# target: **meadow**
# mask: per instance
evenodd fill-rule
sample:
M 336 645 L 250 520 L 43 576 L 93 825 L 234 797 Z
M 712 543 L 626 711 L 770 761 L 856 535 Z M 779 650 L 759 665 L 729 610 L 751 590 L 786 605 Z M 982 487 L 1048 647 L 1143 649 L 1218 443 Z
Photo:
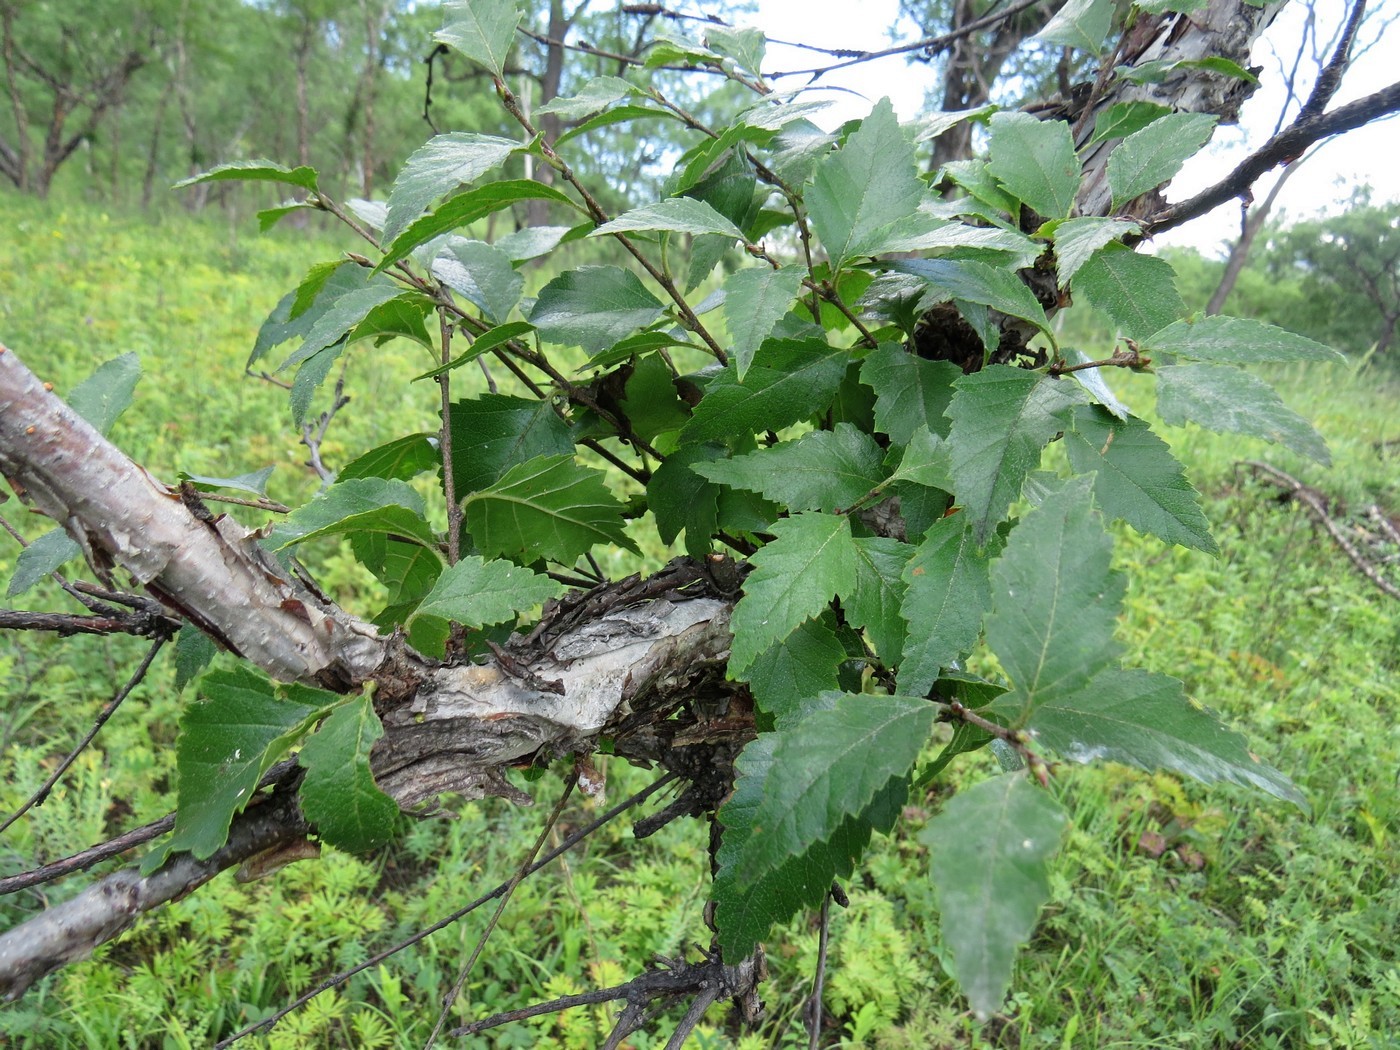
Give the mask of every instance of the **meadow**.
M 876 840 L 835 919 L 825 1002 L 834 1019 L 824 1045 L 910 1050 L 959 1047 L 1272 1048 L 1397 1046 L 1400 1018 L 1400 604 L 1360 576 L 1303 511 L 1236 469 L 1240 458 L 1267 460 L 1357 511 L 1372 502 L 1400 514 L 1400 364 L 1362 359 L 1346 367 L 1281 371 L 1268 376 L 1329 441 L 1335 464 L 1325 471 L 1275 447 L 1185 428 L 1163 431 L 1200 491 L 1222 552 L 1215 558 L 1115 529 L 1117 563 L 1129 573 L 1124 662 L 1183 678 L 1191 695 L 1247 734 L 1259 756 L 1293 777 L 1312 802 L 1309 814 L 1262 796 L 1109 766 L 1058 767 L 1053 786 L 1074 817 L 1053 871 L 1053 897 L 1018 968 L 1008 1018 L 980 1025 L 966 1014 L 942 965 L 937 915 L 918 832 L 975 764 L 912 800 L 894 837 Z M 349 245 L 313 229 L 256 234 L 252 218 L 121 215 L 76 202 L 0 197 L 0 340 L 62 393 L 117 354 L 137 352 L 145 375 L 111 437 L 155 474 L 232 476 L 276 464 L 267 494 L 293 506 L 317 489 L 279 387 L 243 373 L 259 323 L 308 266 Z M 366 858 L 331 853 L 246 886 L 225 876 L 0 1010 L 0 1046 L 201 1048 L 276 1009 L 325 975 L 364 959 L 509 877 L 544 813 L 494 800 L 411 825 L 391 848 Z M 519 889 L 456 1011 L 464 1019 L 625 980 L 654 955 L 675 956 L 704 935 L 707 828 L 683 821 L 638 844 L 622 820 Z M 0 836 L 0 873 L 58 857 L 172 809 L 175 722 L 181 702 L 168 653 L 47 801 Z M 0 813 L 13 811 L 73 745 L 145 646 L 137 639 L 0 637 Z M 291 1048 L 421 1046 L 443 994 L 488 917 L 480 912 L 315 1000 L 254 1045 Z M 401 341 L 355 355 L 345 383 L 352 402 L 332 420 L 320 452 L 332 468 L 393 436 L 435 426 L 437 387 L 407 381 L 430 366 L 424 349 Z M 739 1034 L 717 1011 L 688 1047 L 806 1047 L 800 1012 L 817 953 L 816 928 L 799 922 L 770 940 L 766 1017 L 759 1031 Z M 523 1023 L 453 1045 L 593 1047 L 612 1026 L 599 1007 Z M 326 591 L 368 604 L 375 582 L 342 548 L 326 545 L 313 569 Z M 80 878 L 0 900 L 0 929 L 79 888 Z M 610 801 L 648 783 L 647 772 L 609 765 Z M 29 540 L 48 529 L 11 499 L 0 513 Z M 1138 412 L 1151 410 L 1150 379 L 1132 376 L 1119 392 Z M 63 608 L 55 588 L 35 588 L 16 603 L 28 608 Z M 599 804 L 584 800 L 567 810 L 558 835 L 591 819 Z M 0 580 L 7 580 L 20 547 L 0 537 Z M 547 776 L 535 788 L 546 809 L 558 782 Z M 639 1050 L 662 1046 L 666 1036 L 630 1041 Z M 1083 342 L 1104 338 L 1081 320 Z

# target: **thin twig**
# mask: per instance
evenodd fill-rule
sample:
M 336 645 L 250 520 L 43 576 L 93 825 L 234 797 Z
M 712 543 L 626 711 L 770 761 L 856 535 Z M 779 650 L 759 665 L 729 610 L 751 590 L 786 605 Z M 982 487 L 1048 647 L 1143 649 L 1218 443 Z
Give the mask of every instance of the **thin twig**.
M 824 982 L 828 956 L 831 896 L 829 892 L 823 899 L 819 917 L 819 939 L 818 954 L 812 992 L 809 1002 L 808 1013 L 809 1035 L 809 1050 L 818 1050 L 822 1023 Z
M 71 752 L 66 756 L 38 789 L 9 817 L 0 824 L 0 835 L 32 808 L 43 804 L 57 782 L 91 743 L 97 734 L 139 683 L 143 680 L 155 658 L 166 642 L 166 637 L 157 637 L 136 669 L 117 693 L 101 710 L 90 729 Z
M 686 1041 L 710 1007 L 716 1002 L 722 991 L 718 985 L 711 985 L 697 995 L 665 1046 L 664 1050 L 682 1050 Z
M 451 417 L 450 369 L 439 374 L 436 379 L 440 387 L 441 421 L 439 436 L 439 444 L 443 465 L 443 484 L 447 510 L 447 557 L 449 565 L 455 565 L 460 559 L 460 534 L 464 512 L 456 497 Z M 445 365 L 451 360 L 451 348 L 452 328 L 444 311 L 439 310 L 441 362 Z
M 562 792 L 533 845 L 507 885 L 494 912 L 482 932 L 470 956 L 459 972 L 449 993 L 445 996 L 436 1022 L 425 1044 L 424 1050 L 431 1050 L 480 955 L 499 922 L 515 890 L 528 874 L 534 861 L 556 824 L 578 781 L 578 770 L 576 765 L 574 770 L 567 779 Z
M 432 934 L 455 923 L 468 914 L 504 893 L 509 884 L 508 880 L 447 917 L 351 968 L 328 977 L 302 995 L 267 1018 L 246 1027 L 216 1044 L 213 1050 L 223 1050 L 250 1034 L 269 1031 L 282 1019 L 325 991 L 343 984 L 357 974 L 422 941 Z M 563 843 L 532 864 L 526 875 L 539 870 L 627 810 L 641 803 L 677 778 L 677 773 L 668 772 L 643 790 L 624 800 L 565 839 Z
M 201 500 L 244 506 L 275 513 L 285 514 L 290 513 L 291 508 L 271 500 L 265 497 L 261 497 L 256 500 L 201 491 L 197 494 Z

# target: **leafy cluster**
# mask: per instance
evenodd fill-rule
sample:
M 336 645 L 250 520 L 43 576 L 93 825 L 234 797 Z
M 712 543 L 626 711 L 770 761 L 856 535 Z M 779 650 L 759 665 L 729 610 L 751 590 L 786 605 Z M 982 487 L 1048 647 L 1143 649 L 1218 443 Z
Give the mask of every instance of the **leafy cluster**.
M 429 349 L 445 406 L 439 434 L 409 433 L 358 458 L 266 540 L 282 557 L 315 538 L 340 535 L 389 593 L 374 622 L 432 656 L 471 653 L 484 628 L 515 623 L 583 574 L 595 548 L 637 550 L 626 524 L 648 512 L 658 537 L 704 559 L 723 543 L 751 565 L 733 612 L 729 677 L 753 695 L 757 735 L 738 758 L 713 888 L 720 945 L 735 960 L 851 871 L 873 832 L 892 830 L 913 785 L 929 783 L 958 755 L 997 743 L 1020 769 L 981 784 L 952 801 L 926 832 L 951 965 L 978 1012 L 1000 1009 L 1013 956 L 1048 892 L 1045 867 L 1065 818 L 1043 782 L 1050 752 L 1070 762 L 1104 759 L 1252 786 L 1302 805 L 1297 789 L 1189 697 L 1177 679 L 1121 667 L 1113 634 L 1122 596 L 1104 518 L 1199 551 L 1216 549 L 1198 500 L 1167 444 L 1113 396 L 1100 372 L 1118 366 L 1155 374 L 1159 417 L 1264 439 L 1326 463 L 1324 441 L 1242 365 L 1331 357 L 1332 350 L 1257 321 L 1186 317 L 1168 262 L 1133 250 L 1141 229 L 1129 218 L 1075 214 L 1083 171 L 1069 124 L 987 109 L 901 126 L 888 101 L 834 134 L 811 122 L 819 103 L 771 93 L 761 79 L 762 34 L 722 28 L 662 40 L 631 79 L 603 77 L 551 105 L 569 129 L 550 142 L 523 111 L 503 78 L 520 15 L 512 0 L 449 3 L 439 40 L 488 72 L 520 138 L 453 132 L 437 136 L 409 159 L 385 203 L 331 201 L 312 170 L 260 162 L 224 166 L 191 180 L 273 180 L 305 191 L 305 199 L 262 214 L 266 226 L 293 210 L 321 208 L 353 225 L 375 252 L 315 266 L 263 324 L 250 365 L 291 346 L 275 370 L 290 376 L 293 419 L 304 421 L 333 366 L 351 350 L 400 336 Z M 306 811 L 329 841 L 353 849 L 370 846 L 391 820 L 367 770 L 377 726 L 368 702 L 284 691 L 241 671 L 206 674 L 181 737 L 181 822 L 169 847 L 208 855 L 271 762 L 300 741 Z M 609 216 L 569 166 L 568 149 L 596 128 L 658 116 L 681 124 L 690 138 L 661 199 Z M 1100 117 L 1094 141 L 1115 142 L 1105 173 L 1117 208 L 1169 180 L 1211 133 L 1214 118 L 1130 103 Z M 756 93 L 723 127 L 709 127 L 666 97 L 650 71 L 679 64 L 719 72 Z M 1059 346 L 1049 315 L 1077 299 L 1111 317 L 1129 349 L 1107 356 Z M 960 119 L 984 124 L 988 155 L 921 176 L 918 151 Z M 546 201 L 569 220 L 482 240 L 483 220 L 522 201 Z M 514 391 L 450 395 L 476 361 L 511 373 Z M 521 262 L 593 252 L 528 297 Z M 415 480 L 436 470 L 448 514 L 445 534 Z M 1001 668 L 996 678 L 965 673 L 979 642 Z M 554 174 L 550 183 L 511 176 L 525 155 Z M 610 238 L 625 254 L 601 265 L 588 242 Z M 1058 472 L 1042 471 L 1045 449 L 1059 439 L 1067 453 Z M 938 721 L 955 724 L 942 753 L 929 752 Z M 625 503 L 608 486 L 623 477 L 633 490 Z

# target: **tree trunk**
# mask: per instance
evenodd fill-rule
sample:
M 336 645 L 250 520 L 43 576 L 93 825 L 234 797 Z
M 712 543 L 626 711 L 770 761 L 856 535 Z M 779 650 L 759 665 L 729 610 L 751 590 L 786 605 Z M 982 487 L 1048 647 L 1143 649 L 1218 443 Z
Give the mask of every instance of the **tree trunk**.
M 544 105 L 558 96 L 563 74 L 564 56 L 563 40 L 572 27 L 573 18 L 584 8 L 582 2 L 573 15 L 566 15 L 563 0 L 550 0 L 549 19 L 546 34 L 553 43 L 546 45 L 546 64 L 540 83 L 540 105 Z M 526 223 L 530 226 L 543 226 L 549 222 L 549 203 L 543 200 L 529 200 L 526 206 Z M 540 116 L 538 126 L 545 136 L 546 141 L 553 142 L 563 130 L 558 114 L 549 113 Z M 548 165 L 542 164 L 534 167 L 532 177 L 543 185 L 550 186 L 555 182 L 555 170 Z
M 13 10 L 7 5 L 0 13 L 0 54 L 4 63 L 7 87 L 16 129 L 15 145 L 11 147 L 0 141 L 0 170 L 15 183 L 17 189 L 23 192 L 29 189 L 29 163 L 30 151 L 28 114 L 19 90 L 16 74 L 16 61 L 13 31 Z

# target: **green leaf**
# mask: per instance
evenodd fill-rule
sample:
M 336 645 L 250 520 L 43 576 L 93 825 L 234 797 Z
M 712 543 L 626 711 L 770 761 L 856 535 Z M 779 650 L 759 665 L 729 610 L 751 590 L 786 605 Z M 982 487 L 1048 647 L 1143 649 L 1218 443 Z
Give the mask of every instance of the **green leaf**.
M 450 411 L 454 487 L 457 499 L 497 481 L 509 469 L 539 456 L 571 454 L 574 446 L 569 425 L 554 410 L 550 402 L 488 393 L 474 399 L 465 399 L 452 403 Z
M 303 339 L 328 308 L 344 294 L 365 286 L 364 269 L 352 262 L 314 265 L 295 290 L 284 296 L 262 324 L 247 363 L 248 369 L 275 348 L 295 338 Z
M 466 57 L 486 67 L 498 78 L 504 75 L 506 61 L 513 44 L 516 28 L 523 16 L 515 0 L 444 0 L 443 9 L 444 25 L 434 36 L 434 41 L 448 45 Z
M 818 164 L 805 198 L 811 224 L 829 256 L 832 274 L 838 273 L 852 258 L 882 252 L 895 227 L 914 214 L 925 189 L 917 176 L 913 147 L 900 128 L 889 98 L 882 99 L 840 149 L 824 157 Z
M 571 199 L 561 192 L 533 180 L 506 180 L 493 183 L 452 196 L 433 212 L 414 221 L 384 249 L 384 257 L 376 266 L 373 272 L 378 273 L 398 262 L 414 249 L 440 235 L 456 230 L 517 202 L 536 199 L 549 201 L 577 208 Z
M 1094 133 L 1090 139 L 1089 145 L 1115 138 L 1125 137 L 1144 128 L 1157 119 L 1172 112 L 1168 107 L 1144 101 L 1135 101 L 1116 104 L 1096 116 Z
M 463 502 L 467 526 L 480 552 L 489 556 L 504 556 L 528 563 L 543 557 L 567 565 L 599 543 L 619 546 L 640 553 L 623 528 L 623 507 L 608 490 L 600 471 L 578 465 L 571 454 L 537 457 L 510 469 L 496 483 L 469 494 Z
M 1068 0 L 1029 42 L 1056 47 L 1074 48 L 1096 56 L 1101 53 L 1109 37 L 1114 7 L 1113 0 Z
M 582 238 L 592 227 L 592 222 L 585 222 L 576 227 L 552 226 L 541 226 L 527 227 L 496 238 L 492 245 L 507 254 L 513 262 L 521 262 L 548 254 L 572 233 Z
M 954 394 L 953 384 L 963 374 L 960 368 L 948 362 L 926 361 L 906 351 L 901 344 L 883 343 L 861 363 L 860 380 L 876 392 L 875 427 L 900 446 L 909 443 L 918 429 L 925 426 L 935 436 L 946 437 L 950 424 L 945 414 Z
M 1015 266 L 1031 266 L 1043 249 L 1019 231 L 988 227 L 973 226 L 959 220 L 945 220 L 921 211 L 907 224 L 902 224 L 899 232 L 893 235 L 885 250 L 889 252 L 934 252 L 950 256 L 976 251 L 985 254 L 992 251 L 1010 253 L 1009 262 Z
M 301 346 L 278 367 L 277 371 L 282 372 L 309 359 L 328 347 L 346 338 L 354 328 L 364 322 L 372 311 L 402 296 L 412 296 L 422 301 L 420 293 L 404 292 L 402 288 L 388 279 L 379 279 L 370 284 L 344 292 L 328 304 L 307 333 Z
M 719 940 L 727 958 L 742 958 L 748 956 L 774 923 L 786 921 L 804 907 L 817 907 L 826 896 L 836 877 L 850 877 L 856 859 L 864 852 L 874 827 L 891 828 L 906 798 L 909 783 L 905 777 L 891 778 L 864 813 L 844 819 L 824 842 L 815 843 L 802 855 L 788 859 L 770 874 L 753 881 L 736 878 L 736 862 L 750 837 L 752 820 L 762 802 L 767 782 L 786 775 L 782 767 L 775 766 L 773 754 L 779 734 L 765 733 L 747 745 L 734 764 L 738 774 L 734 791 L 722 810 L 723 840 L 716 858 L 718 866 L 713 885 Z
M 317 731 L 307 739 L 297 759 L 306 772 L 299 793 L 302 809 L 322 840 L 341 850 L 358 854 L 389 842 L 399 811 L 397 804 L 377 787 L 370 769 L 370 752 L 384 731 L 374 709 L 369 691 L 338 705 Z
M 435 547 L 436 539 L 424 517 L 423 498 L 405 482 L 375 477 L 365 477 L 342 481 L 333 485 L 312 501 L 296 510 L 276 526 L 268 542 L 271 549 L 280 550 L 316 537 L 362 531 L 379 532 L 392 535 L 430 547 Z
M 777 430 L 824 411 L 830 403 L 846 371 L 849 353 L 818 339 L 769 339 L 761 346 L 742 383 L 737 380 L 733 361 L 708 386 L 690 421 L 682 430 L 683 442 L 725 440 L 770 429 Z
M 181 626 L 176 636 L 174 650 L 175 674 L 175 688 L 177 692 L 183 691 L 186 685 L 200 675 L 211 662 L 217 651 L 217 647 L 213 640 L 192 624 L 187 622 Z
M 786 313 L 801 290 L 805 269 L 794 265 L 775 270 L 765 266 L 736 270 L 724 283 L 726 319 L 730 330 L 730 352 L 736 364 L 738 381 L 743 381 L 759 347 Z
M 391 242 L 400 234 L 435 201 L 459 187 L 470 183 L 501 166 L 515 153 L 525 148 L 521 143 L 501 137 L 463 132 L 455 132 L 435 136 L 411 154 L 400 171 L 390 192 L 381 241 Z
M 799 513 L 771 525 L 775 538 L 750 558 L 755 569 L 745 581 L 743 598 L 736 605 L 730 622 L 734 637 L 729 664 L 729 675 L 739 677 L 762 651 L 791 634 L 804 620 L 819 615 L 837 595 L 852 592 L 856 581 L 856 554 L 847 517 L 815 513 Z
M 588 235 L 594 237 L 636 231 L 660 231 L 696 235 L 715 234 L 738 240 L 746 239 L 738 227 L 705 202 L 691 197 L 671 197 L 631 210 L 600 226 Z
M 246 807 L 263 773 L 308 731 L 338 698 L 325 692 L 326 703 L 316 707 L 276 697 L 272 683 L 258 672 L 241 665 L 230 670 L 208 672 L 201 681 L 199 700 L 187 707 L 181 717 L 176 759 L 178 774 L 178 803 L 173 833 L 164 850 L 153 853 L 143 865 L 143 871 L 154 870 L 170 853 L 188 851 L 197 859 L 206 859 L 225 844 L 233 815 Z M 318 690 L 304 689 L 302 695 L 318 694 Z
M 1175 274 L 1170 264 L 1159 258 L 1143 255 L 1120 245 L 1110 245 L 1094 254 L 1077 272 L 1073 287 L 1076 294 L 1081 294 L 1091 306 L 1106 313 L 1126 337 L 1143 340 L 1181 317 L 1187 311 L 1175 286 Z
M 444 568 L 443 560 L 437 551 L 412 542 L 401 541 L 383 533 L 362 531 L 350 535 L 350 545 L 355 557 L 368 568 L 386 589 L 386 603 L 373 620 L 376 626 L 386 630 L 403 625 L 416 609 L 419 602 L 432 588 Z M 411 635 L 410 642 L 421 649 L 418 638 Z M 441 649 L 431 655 L 441 656 Z
M 878 537 L 858 537 L 854 539 L 856 577 L 854 589 L 842 596 L 842 608 L 851 624 L 866 632 L 877 656 L 886 665 L 892 667 L 899 663 L 905 640 L 905 623 L 901 616 L 901 606 L 906 592 L 902 573 L 915 550 L 911 545 L 890 538 Z
M 948 493 L 953 489 L 950 471 L 950 453 L 945 440 L 932 433 L 927 426 L 920 426 L 913 434 L 901 455 L 896 469 L 884 483 L 885 487 L 897 483 L 907 482 Z
M 662 305 L 630 270 L 610 266 L 587 266 L 564 272 L 543 287 L 529 317 L 542 339 L 568 346 L 582 346 L 590 355 L 606 349 L 637 330 L 655 321 L 662 314 Z
M 696 463 L 693 471 L 711 481 L 760 493 L 768 499 L 785 504 L 791 510 L 836 510 L 850 507 L 874 489 L 884 477 L 881 451 L 872 438 L 847 423 L 841 423 L 832 431 L 813 431 L 792 442 L 785 442 L 724 461 Z
M 1195 492 L 1167 444 L 1154 434 L 1147 423 L 1137 418 L 1118 419 L 1100 406 L 1081 406 L 1074 411 L 1074 432 L 1066 434 L 1065 443 L 1071 465 L 1077 474 L 1094 473 L 1095 502 L 1108 515 L 1122 519 L 1139 531 L 1155 535 L 1167 542 L 1218 554 L 1218 550 Z
M 1131 414 L 1108 385 L 1104 377 L 1102 368 L 1096 367 L 1079 370 L 1073 373 L 1076 380 L 1085 390 L 1093 400 L 1107 409 L 1119 419 L 1125 419 Z M 1066 361 L 1072 365 L 1088 364 L 1096 359 L 1086 352 L 1074 347 L 1063 347 L 1062 352 Z
M 680 121 L 678 115 L 671 111 L 659 107 L 644 105 L 622 105 L 604 111 L 570 128 L 557 137 L 554 143 L 555 148 L 561 147 L 571 140 L 601 128 L 643 119 L 657 119 L 667 121 Z
M 534 326 L 525 321 L 514 321 L 494 327 L 476 337 L 467 351 L 448 362 L 414 377 L 413 381 L 434 377 L 455 369 L 510 341 L 534 331 Z
M 948 440 L 951 456 L 950 468 L 958 502 L 970 518 L 977 543 L 983 544 L 1019 494 L 1026 476 L 1039 466 L 1042 449 L 1059 433 L 1069 428 L 1071 408 L 1087 399 L 1080 387 L 1008 365 L 994 365 L 956 380 L 956 392 L 947 413 L 952 422 Z
M 611 76 L 601 76 L 590 80 L 573 96 L 554 98 L 534 111 L 537 115 L 556 114 L 564 121 L 573 121 L 596 113 L 622 98 L 640 92 L 637 87 L 625 80 Z
M 847 656 L 838 638 L 821 618 L 804 621 L 793 632 L 758 655 L 747 669 L 745 675 L 758 708 L 772 721 L 781 724 L 797 715 L 805 702 L 824 692 L 838 688 L 838 669 Z
M 761 76 L 761 66 L 766 52 L 766 38 L 761 30 L 750 28 L 733 28 L 716 24 L 705 26 L 704 42 L 714 51 L 732 59 L 744 70 Z
M 1201 361 L 1244 364 L 1272 362 L 1314 361 L 1318 360 L 1345 361 L 1344 355 L 1325 345 L 1257 320 L 1213 315 L 1191 320 L 1177 321 L 1140 342 L 1145 352 L 1165 352 Z
M 474 628 L 511 620 L 517 613 L 527 610 L 563 593 L 563 586 L 550 578 L 506 561 L 488 561 L 470 554 L 443 571 L 429 594 L 420 603 L 414 616 L 433 616 Z
M 1163 366 L 1158 369 L 1158 409 L 1164 422 L 1177 426 L 1189 421 L 1218 432 L 1234 432 L 1281 444 L 1324 465 L 1330 465 L 1330 454 L 1323 439 L 1306 420 L 1286 407 L 1266 382 L 1232 365 L 1199 365 Z
M 294 185 L 313 192 L 318 192 L 316 169 L 304 166 L 288 168 L 267 160 L 249 160 L 219 165 L 203 173 L 181 180 L 173 185 L 171 189 L 179 189 L 205 182 L 234 180 L 241 181 L 272 181 Z
M 116 420 L 132 401 L 135 387 L 141 376 L 140 360 L 135 353 L 128 352 L 101 365 L 87 378 L 74 387 L 67 396 L 67 404 L 100 433 L 106 435 Z
M 1218 118 L 1211 113 L 1171 113 L 1154 121 L 1146 127 L 1127 136 L 1110 154 L 1107 164 L 1107 175 L 1115 206 L 1125 203 L 1164 184 L 1177 174 L 1185 161 L 1201 149 L 1213 133 Z
M 935 112 L 915 124 L 918 129 L 915 139 L 917 144 L 935 139 L 958 124 L 971 120 L 979 120 L 996 111 L 997 107 L 993 103 L 969 109 Z
M 1057 266 L 1058 283 L 1067 288 L 1077 272 L 1098 250 L 1109 244 L 1121 241 L 1124 236 L 1141 232 L 1141 226 L 1135 221 L 1114 218 L 1082 217 L 1062 221 L 1054 227 L 1053 237 Z
M 316 392 L 326 379 L 333 364 L 341 356 L 345 344 L 340 342 L 317 352 L 308 359 L 302 362 L 293 381 L 289 397 L 293 426 L 302 427 Z
M 720 459 L 725 455 L 725 449 L 717 444 L 706 443 L 685 446 L 672 453 L 653 473 L 647 487 L 648 504 L 655 518 L 659 537 L 669 546 L 684 529 L 686 550 L 693 558 L 702 559 L 710 552 L 710 538 L 718 526 L 717 520 L 719 487 L 696 472 L 693 467 L 698 464 Z
M 920 306 L 950 300 L 964 300 L 988 306 L 1032 323 L 1050 339 L 1054 338 L 1043 308 L 1015 271 L 972 260 L 932 259 L 917 259 L 896 261 L 891 267 L 895 271 L 912 274 L 924 280 L 934 294 L 925 297 Z
M 524 278 L 514 267 L 508 254 L 485 242 L 449 237 L 448 242 L 432 261 L 432 273 L 450 288 L 481 309 L 487 320 L 494 323 L 502 322 L 519 300 L 524 287 Z
M 950 953 L 956 978 L 974 1010 L 981 1018 L 1000 1011 L 1010 984 L 1016 947 L 1030 938 L 1039 910 L 1050 895 L 1046 861 L 1057 850 L 1066 818 L 1062 809 L 1048 792 L 1035 788 L 1022 774 L 993 777 L 955 795 L 918 838 L 931 850 L 931 877 L 938 895 L 941 935 Z
M 892 779 L 906 775 L 932 730 L 936 709 L 925 700 L 900 696 L 881 697 L 859 694 L 841 696 L 832 708 L 814 711 L 790 728 L 776 732 L 773 765 L 782 775 L 768 777 L 734 868 L 738 881 L 754 881 L 776 872 L 789 858 L 801 856 L 816 844 L 828 841 L 846 819 L 863 813 Z
M 999 112 L 990 117 L 990 158 L 988 169 L 1015 197 L 1046 219 L 1067 217 L 1073 208 L 1080 177 L 1080 165 L 1075 152 L 1069 125 L 1062 121 L 1042 121 L 1029 114 L 1016 112 Z
M 198 491 L 210 491 L 221 488 L 227 488 L 251 493 L 266 497 L 266 485 L 276 465 L 270 465 L 261 469 L 230 478 L 222 478 L 191 474 L 181 471 L 178 476 L 183 481 L 189 481 Z
M 988 553 L 980 549 L 964 515 L 958 514 L 938 520 L 929 528 L 915 554 L 901 571 L 906 587 L 900 613 L 909 626 L 898 676 L 899 690 L 910 695 L 926 695 L 944 670 L 971 650 L 981 631 L 982 620 L 991 603 Z
M 433 434 L 415 433 L 394 440 L 370 450 L 350 462 L 338 472 L 337 480 L 342 483 L 351 479 L 373 477 L 406 481 L 438 466 L 441 462 Z
M 33 541 L 19 553 L 7 591 L 7 598 L 15 598 L 25 593 L 44 577 L 56 571 L 64 564 L 82 555 L 82 549 L 60 526 L 43 534 Z
M 1121 576 L 1110 571 L 1111 542 L 1090 500 L 1091 478 L 1078 476 L 1052 491 L 1013 529 L 1004 553 L 992 567 L 993 608 L 986 625 L 986 640 L 1014 687 L 997 705 L 1022 721 L 1042 703 L 1080 691 L 1096 674 L 1115 663 L 1119 648 L 1112 636 L 1124 586 Z
M 1181 681 L 1165 675 L 1136 670 L 1108 669 L 1096 676 L 1082 691 L 1053 698 L 1036 709 L 1028 724 L 1038 740 L 1072 762 L 1115 761 L 1151 771 L 1166 769 L 1208 783 L 1227 782 L 1257 789 L 1307 809 L 1306 799 L 1290 779 L 1252 755 L 1243 737 L 1231 731 L 1186 695 Z

